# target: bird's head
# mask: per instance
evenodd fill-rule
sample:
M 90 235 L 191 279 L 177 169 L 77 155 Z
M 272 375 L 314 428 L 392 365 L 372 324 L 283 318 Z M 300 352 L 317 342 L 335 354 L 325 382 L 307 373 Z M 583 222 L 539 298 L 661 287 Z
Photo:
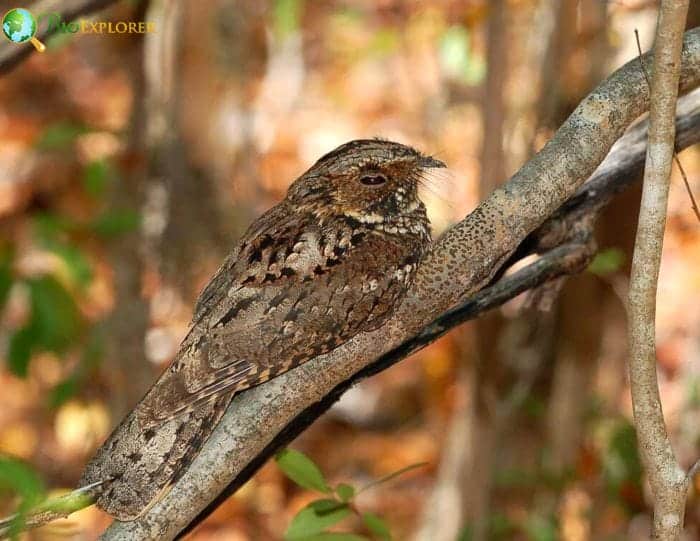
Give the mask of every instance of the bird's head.
M 445 167 L 444 163 L 403 144 L 379 139 L 362 139 L 348 142 L 323 156 L 289 188 L 288 199 L 302 210 L 310 210 L 320 218 L 332 215 L 349 217 L 365 223 L 379 223 L 399 217 L 407 217 L 419 209 L 422 214 L 424 208 L 418 196 L 418 187 L 428 169 Z

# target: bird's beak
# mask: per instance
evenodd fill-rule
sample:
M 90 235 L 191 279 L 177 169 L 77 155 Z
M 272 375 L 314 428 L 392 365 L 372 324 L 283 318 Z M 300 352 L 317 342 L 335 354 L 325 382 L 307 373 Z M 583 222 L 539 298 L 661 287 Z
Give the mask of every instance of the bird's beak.
M 428 156 L 422 156 L 418 161 L 419 165 L 424 168 L 446 168 L 447 166 L 445 163 L 432 157 Z

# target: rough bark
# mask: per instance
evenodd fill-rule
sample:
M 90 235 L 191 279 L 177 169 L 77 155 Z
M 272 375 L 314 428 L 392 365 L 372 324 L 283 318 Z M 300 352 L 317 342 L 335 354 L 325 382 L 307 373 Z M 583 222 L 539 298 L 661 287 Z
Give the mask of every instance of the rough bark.
M 386 367 L 414 350 L 402 345 L 438 316 L 487 284 L 524 239 L 567 201 L 599 164 L 630 123 L 649 107 L 649 92 L 636 59 L 613 74 L 583 101 L 546 146 L 502 187 L 493 192 L 477 209 L 439 239 L 418 270 L 414 286 L 392 319 L 379 330 L 361 335 L 339 348 L 275 379 L 236 397 L 217 429 L 190 469 L 167 495 L 135 522 L 113 524 L 102 539 L 172 539 L 230 485 L 239 486 L 278 448 L 324 412 L 356 378 Z M 686 92 L 700 83 L 700 28 L 686 34 L 681 73 L 681 91 Z
M 654 500 L 653 538 L 660 540 L 678 540 L 682 535 L 688 479 L 675 457 L 666 429 L 659 393 L 656 368 L 655 325 L 656 295 L 666 217 L 668 193 L 675 138 L 675 113 L 680 67 L 682 39 L 688 7 L 688 0 L 665 0 L 661 3 L 656 35 L 656 48 L 652 71 L 649 140 L 646 158 L 642 199 L 631 272 L 629 300 L 630 379 L 634 416 L 641 458 L 649 481 Z

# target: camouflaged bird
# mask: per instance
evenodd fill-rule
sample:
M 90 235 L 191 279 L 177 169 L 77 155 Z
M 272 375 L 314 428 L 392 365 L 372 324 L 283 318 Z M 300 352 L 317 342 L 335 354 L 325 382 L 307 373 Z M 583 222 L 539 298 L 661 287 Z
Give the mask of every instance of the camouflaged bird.
M 425 207 L 418 197 L 418 186 L 427 169 L 445 165 L 407 146 L 383 140 L 353 140 L 324 156 L 291 185 L 284 200 L 256 220 L 198 298 L 190 330 L 174 360 L 138 405 L 116 429 L 86 468 L 80 486 L 105 481 L 97 504 L 119 520 L 132 520 L 145 511 L 184 473 L 221 418 L 235 393 L 266 381 L 339 346 L 358 333 L 379 328 L 390 316 L 411 284 L 417 264 L 430 245 L 430 231 Z

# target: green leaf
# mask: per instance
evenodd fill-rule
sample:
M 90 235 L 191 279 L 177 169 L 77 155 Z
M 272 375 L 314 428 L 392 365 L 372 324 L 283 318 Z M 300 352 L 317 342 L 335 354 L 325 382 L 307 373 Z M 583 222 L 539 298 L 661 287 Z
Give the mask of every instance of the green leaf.
M 39 137 L 35 144 L 36 148 L 43 150 L 60 150 L 65 149 L 74 143 L 77 137 L 90 131 L 85 125 L 69 122 L 57 122 L 46 127 L 42 134 Z
M 588 267 L 588 271 L 597 275 L 603 276 L 611 274 L 619 270 L 625 262 L 625 255 L 619 248 L 612 248 L 598 252 Z
M 362 514 L 362 520 L 370 531 L 382 541 L 389 541 L 392 539 L 390 531 L 388 526 L 383 519 L 375 514 L 368 512 Z
M 319 514 L 322 514 L 334 511 L 340 508 L 347 507 L 344 503 L 334 499 L 328 498 L 324 498 L 313 501 L 307 505 Z
M 14 539 L 20 532 L 23 528 L 24 521 L 27 511 L 38 503 L 43 500 L 45 491 L 44 486 L 40 479 L 31 468 L 19 460 L 6 456 L 0 455 L 0 492 L 8 491 L 21 497 L 21 502 L 16 516 L 9 526 L 8 536 Z
M 9 340 L 8 355 L 8 367 L 11 372 L 18 377 L 25 378 L 28 373 L 28 366 L 31 356 L 32 350 L 37 340 L 35 330 L 30 326 L 25 326 L 12 334 Z
M 85 166 L 82 179 L 83 187 L 87 193 L 93 197 L 99 197 L 103 195 L 106 188 L 109 183 L 114 177 L 115 173 L 113 168 L 109 162 L 103 159 L 92 161 Z
M 30 324 L 37 337 L 37 344 L 47 350 L 62 353 L 75 341 L 81 329 L 82 321 L 79 311 L 70 293 L 55 279 L 49 276 L 38 277 L 26 281 L 30 291 L 32 312 Z
M 19 495 L 25 500 L 30 500 L 35 504 L 43 499 L 44 491 L 44 486 L 37 474 L 27 465 L 19 460 L 8 456 L 0 455 L 0 489 L 5 490 L 9 490 Z
M 75 376 L 71 376 L 66 379 L 51 389 L 48 401 L 50 408 L 55 409 L 62 405 L 76 395 L 79 386 L 77 378 Z
M 40 241 L 47 242 L 60 238 L 62 234 L 75 230 L 78 226 L 74 221 L 67 217 L 49 213 L 38 213 L 32 218 L 34 232 Z
M 291 449 L 284 449 L 277 454 L 275 459 L 277 464 L 284 473 L 288 477 L 298 485 L 304 488 L 329 494 L 333 491 L 328 485 L 320 470 L 313 461 L 301 452 Z
M 105 212 L 92 222 L 91 227 L 94 233 L 103 237 L 114 237 L 137 229 L 140 223 L 140 216 L 138 212 L 127 209 L 122 210 L 114 210 Z
M 104 342 L 103 329 L 98 325 L 93 325 L 91 328 L 84 347 L 80 361 L 80 369 L 83 371 L 95 368 L 99 365 L 104 355 Z
M 336 493 L 341 500 L 341 501 L 346 502 L 352 499 L 355 494 L 355 490 L 353 486 L 344 483 L 340 483 L 335 489 Z
M 323 499 L 312 502 L 304 508 L 294 517 L 285 534 L 285 539 L 291 541 L 296 541 L 305 540 L 309 537 L 320 533 L 325 529 L 336 524 L 347 517 L 351 512 L 347 504 L 328 499 Z
M 77 248 L 68 244 L 56 242 L 45 243 L 47 249 L 60 257 L 69 272 L 71 280 L 77 285 L 81 287 L 87 286 L 92 281 L 93 275 L 92 267 L 86 256 Z

